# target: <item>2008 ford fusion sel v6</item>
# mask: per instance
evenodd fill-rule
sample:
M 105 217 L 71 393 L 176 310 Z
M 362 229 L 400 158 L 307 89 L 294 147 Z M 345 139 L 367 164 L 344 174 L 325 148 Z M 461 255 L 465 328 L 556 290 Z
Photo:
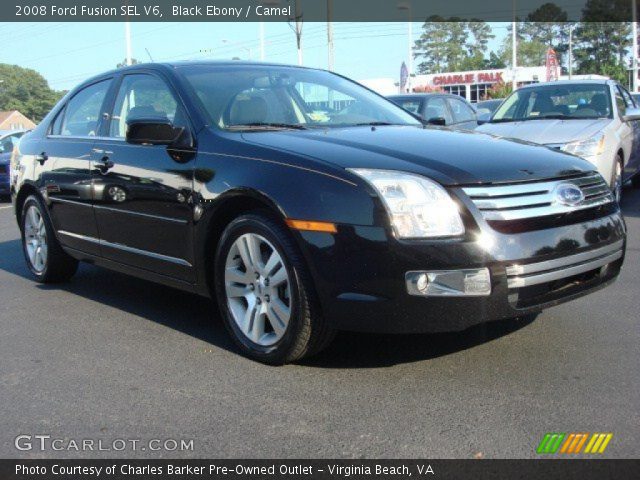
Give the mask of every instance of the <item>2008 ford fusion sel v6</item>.
M 266 363 L 281 364 L 318 352 L 329 343 L 336 330 L 408 333 L 462 330 L 478 323 L 536 313 L 549 306 L 589 293 L 612 282 L 621 270 L 625 245 L 625 224 L 610 188 L 591 163 L 567 153 L 472 132 L 454 132 L 424 125 L 391 102 L 346 78 L 325 71 L 268 64 L 228 62 L 136 65 L 94 77 L 67 94 L 37 128 L 23 137 L 16 159 L 17 171 L 11 187 L 27 265 L 38 282 L 69 281 L 82 260 L 216 299 L 226 328 L 244 354 Z

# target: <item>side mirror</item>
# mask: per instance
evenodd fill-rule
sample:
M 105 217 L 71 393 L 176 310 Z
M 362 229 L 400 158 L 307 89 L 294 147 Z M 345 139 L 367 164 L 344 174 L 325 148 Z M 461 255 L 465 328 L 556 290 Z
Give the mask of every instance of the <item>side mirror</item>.
M 446 126 L 446 119 L 442 117 L 434 117 L 429 119 L 428 118 L 427 123 L 430 125 Z
M 640 120 L 640 108 L 627 108 L 625 114 L 622 118 L 625 121 L 633 121 Z
M 167 120 L 163 119 L 151 119 L 136 119 L 127 123 L 126 140 L 128 143 L 142 145 L 172 145 L 180 136 L 184 129 L 175 127 Z

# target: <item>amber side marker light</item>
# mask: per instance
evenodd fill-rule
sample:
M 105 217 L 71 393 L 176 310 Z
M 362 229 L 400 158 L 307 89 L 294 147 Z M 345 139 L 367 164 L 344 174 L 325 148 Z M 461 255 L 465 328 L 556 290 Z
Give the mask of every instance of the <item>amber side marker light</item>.
M 326 222 L 308 221 L 303 220 L 299 220 L 287 219 L 286 223 L 290 228 L 299 230 L 308 231 L 313 231 L 331 233 L 337 233 L 337 229 L 335 224 Z

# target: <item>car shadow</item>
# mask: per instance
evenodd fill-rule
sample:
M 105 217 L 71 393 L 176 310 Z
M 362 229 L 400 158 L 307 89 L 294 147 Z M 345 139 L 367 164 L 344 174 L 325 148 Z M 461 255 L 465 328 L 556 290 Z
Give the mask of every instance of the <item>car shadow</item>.
M 222 324 L 213 302 L 205 298 L 94 266 L 82 264 L 79 270 L 70 283 L 50 285 L 34 284 L 39 289 L 52 292 L 63 291 L 100 303 L 157 323 L 234 353 L 239 353 Z M 314 357 L 301 361 L 299 365 L 321 368 L 374 368 L 435 358 L 464 350 L 509 334 L 529 324 L 533 318 L 496 322 L 477 326 L 462 332 L 424 335 L 382 335 L 340 332 L 328 349 Z M 28 279 L 32 279 L 24 262 L 19 239 L 0 243 L 0 270 Z

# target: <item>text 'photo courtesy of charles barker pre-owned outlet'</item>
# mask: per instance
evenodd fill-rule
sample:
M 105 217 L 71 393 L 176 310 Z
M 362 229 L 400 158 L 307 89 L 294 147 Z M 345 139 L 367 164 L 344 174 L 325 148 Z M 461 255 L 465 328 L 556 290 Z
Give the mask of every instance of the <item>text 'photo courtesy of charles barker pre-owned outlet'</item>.
M 0 5 L 0 408 L 0 478 L 9 480 L 103 478 L 260 478 L 627 479 L 639 472 L 640 322 L 635 305 L 640 279 L 640 79 L 636 0 L 489 0 L 482 5 L 466 0 L 221 0 L 217 1 L 61 0 Z

